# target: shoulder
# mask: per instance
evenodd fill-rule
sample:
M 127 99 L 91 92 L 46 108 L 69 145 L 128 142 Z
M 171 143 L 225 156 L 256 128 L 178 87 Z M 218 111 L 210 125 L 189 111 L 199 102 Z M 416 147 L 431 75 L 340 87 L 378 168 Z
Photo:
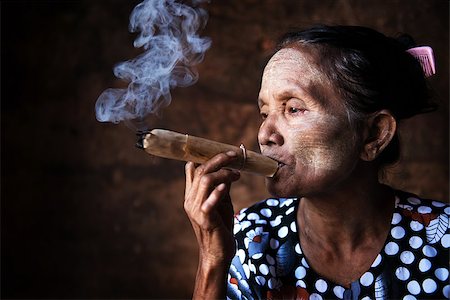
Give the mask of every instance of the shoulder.
M 447 250 L 450 246 L 449 222 L 450 216 L 450 204 L 430 199 L 422 198 L 414 194 L 401 191 L 396 191 L 396 199 L 395 212 L 393 218 L 393 224 L 398 223 L 403 225 L 403 229 L 412 237 L 409 242 L 410 246 L 415 246 L 414 240 L 420 238 L 420 243 L 431 245 L 436 249 Z

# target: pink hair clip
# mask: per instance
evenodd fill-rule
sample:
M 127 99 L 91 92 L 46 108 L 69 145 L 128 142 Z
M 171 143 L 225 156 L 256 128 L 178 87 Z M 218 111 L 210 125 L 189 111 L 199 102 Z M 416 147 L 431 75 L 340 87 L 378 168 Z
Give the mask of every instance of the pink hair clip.
M 432 48 L 428 46 L 423 46 L 419 47 L 416 47 L 406 50 L 409 54 L 411 54 L 414 58 L 418 60 L 421 65 L 421 66 L 426 77 L 430 77 L 436 73 L 435 66 L 435 61 Z

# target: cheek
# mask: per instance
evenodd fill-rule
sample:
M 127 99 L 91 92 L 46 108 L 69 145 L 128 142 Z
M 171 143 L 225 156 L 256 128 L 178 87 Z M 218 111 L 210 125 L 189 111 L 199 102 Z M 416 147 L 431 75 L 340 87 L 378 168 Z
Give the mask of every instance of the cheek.
M 316 173 L 323 171 L 335 171 L 346 167 L 346 165 L 354 163 L 356 158 L 355 153 L 355 142 L 349 131 L 335 131 L 327 129 L 322 129 L 318 128 L 306 133 L 296 132 L 296 138 L 291 139 L 293 140 L 291 152 L 295 157 L 298 165 L 299 163 L 302 168 L 312 169 Z

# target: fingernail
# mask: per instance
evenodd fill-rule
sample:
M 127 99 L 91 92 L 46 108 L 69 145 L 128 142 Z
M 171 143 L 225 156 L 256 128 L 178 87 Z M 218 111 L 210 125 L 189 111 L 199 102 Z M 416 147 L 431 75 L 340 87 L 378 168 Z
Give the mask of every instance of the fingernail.
M 236 170 L 233 169 L 232 171 L 234 175 L 239 176 L 240 176 L 240 171 Z
M 231 157 L 236 157 L 237 155 L 238 154 L 234 151 L 230 151 L 226 152 L 227 155 Z
M 224 190 L 226 186 L 225 183 L 222 183 L 217 186 L 217 190 L 222 191 Z

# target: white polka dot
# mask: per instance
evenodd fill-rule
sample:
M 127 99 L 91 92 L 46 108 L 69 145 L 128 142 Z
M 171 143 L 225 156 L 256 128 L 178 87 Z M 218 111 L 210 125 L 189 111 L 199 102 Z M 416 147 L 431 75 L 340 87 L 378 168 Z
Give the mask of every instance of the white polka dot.
M 256 220 L 255 223 L 256 224 L 265 224 L 263 225 L 267 224 L 267 221 L 262 219 L 258 219 L 260 220 Z
M 422 214 L 431 213 L 432 211 L 432 209 L 430 207 L 426 206 L 421 206 L 419 207 L 418 207 L 417 211 Z
M 277 249 L 279 246 L 279 241 L 275 239 L 271 238 L 270 243 L 270 247 L 273 249 Z
M 256 276 L 256 281 L 259 285 L 263 286 L 264 285 L 266 281 L 264 277 L 262 276 Z
M 381 255 L 379 254 L 378 254 L 375 260 L 371 266 L 371 267 L 375 267 L 379 265 L 382 259 Z
M 246 215 L 245 211 L 248 209 L 243 209 L 243 211 L 242 209 L 237 217 L 238 220 L 241 221 L 242 221 L 242 220 Z
M 398 206 L 409 211 L 412 211 L 413 209 L 414 208 L 410 205 L 406 204 L 399 204 Z
M 323 299 L 320 295 L 316 293 L 312 293 L 309 298 L 309 300 L 321 300 Z
M 417 300 L 416 297 L 415 297 L 411 295 L 407 295 L 405 296 L 404 296 L 402 300 Z
M 363 274 L 360 279 L 360 283 L 364 286 L 370 286 L 373 282 L 374 278 L 372 273 L 368 272 L 367 272 Z
M 285 214 L 288 215 L 292 213 L 295 209 L 295 207 L 292 207 L 288 209 Z
M 268 275 L 269 271 L 269 269 L 267 265 L 265 264 L 261 264 L 259 267 L 259 269 L 260 273 L 264 275 Z
M 249 268 L 252 273 L 256 274 L 256 266 L 253 264 L 249 263 Z
M 415 259 L 414 254 L 410 251 L 403 251 L 400 256 L 401 261 L 405 264 L 411 264 L 414 260 Z
M 299 254 L 302 254 L 302 252 L 298 243 L 297 243 L 295 247 L 295 251 Z
M 266 258 L 267 262 L 271 265 L 274 265 L 275 263 L 275 261 L 273 257 L 268 254 L 267 253 Z
M 361 299 L 362 300 L 371 300 L 371 298 L 367 296 Z
M 249 221 L 242 221 L 241 224 L 241 229 L 244 230 L 249 227 L 251 226 L 251 222 Z
M 290 228 L 292 232 L 297 232 L 296 223 L 295 221 L 291 223 Z
M 241 225 L 238 223 L 236 223 L 235 225 L 234 223 L 233 232 L 235 235 L 240 231 L 241 231 Z
M 433 293 L 437 289 L 437 285 L 435 281 L 429 278 L 427 280 L 426 278 L 422 284 L 422 287 L 425 292 L 431 294 L 429 293 Z
M 274 220 L 270 221 L 270 225 L 273 227 L 275 227 L 279 225 L 280 223 L 281 225 L 282 220 L 282 216 L 277 216 Z
M 399 239 L 403 238 L 405 234 L 405 230 L 400 226 L 395 226 L 397 227 L 392 228 L 391 233 L 392 237 L 396 238 L 394 239 Z
M 437 268 L 434 273 L 437 278 L 442 281 L 444 281 L 448 279 L 449 271 L 445 268 Z
M 420 237 L 416 236 L 412 236 L 409 240 L 409 245 L 414 249 L 418 249 L 423 243 L 423 241 Z
M 306 273 L 306 269 L 304 267 L 300 266 L 295 270 L 295 277 L 298 279 L 303 279 L 305 277 Z
M 326 281 L 322 280 L 324 279 L 320 279 L 316 281 L 315 286 L 317 290 L 318 291 L 322 293 L 324 293 L 327 289 L 328 287 Z
M 290 198 L 285 198 L 287 199 L 282 199 L 281 202 L 280 207 L 289 206 L 291 205 L 294 199 Z
M 436 201 L 432 201 L 432 205 L 436 207 L 440 207 L 438 208 L 445 206 L 446 204 L 442 202 Z
M 408 290 L 411 294 L 416 295 L 420 293 L 421 289 L 420 285 L 419 284 L 416 280 L 412 280 L 414 281 L 411 281 L 407 284 L 407 288 Z
M 421 272 L 425 272 L 429 270 L 431 267 L 431 263 L 428 259 L 424 258 L 420 260 L 419 265 L 419 269 Z
M 268 285 L 270 289 L 274 289 L 275 288 L 277 283 L 276 279 L 272 277 L 272 278 L 269 279 L 268 284 Z
M 445 234 L 441 239 L 441 243 L 444 248 L 449 248 L 450 246 L 450 234 Z
M 264 208 L 260 210 L 261 215 L 262 215 L 266 217 L 271 217 L 272 213 L 272 211 L 268 208 Z
M 278 206 L 279 202 L 278 200 L 274 199 L 268 199 L 266 202 L 267 205 L 270 206 Z
M 399 246 L 394 242 L 389 242 L 385 247 L 385 253 L 389 255 L 395 255 L 399 250 Z
M 306 288 L 306 283 L 302 280 L 298 280 L 296 284 L 297 287 Z
M 339 286 L 335 286 L 333 289 L 334 294 L 340 299 L 343 299 L 343 297 L 345 289 L 343 287 Z
M 260 216 L 258 214 L 254 213 L 250 213 L 249 215 L 248 213 L 247 219 L 250 220 L 256 220 L 260 219 Z
M 246 264 L 242 264 L 242 266 L 244 270 L 244 272 L 246 276 L 246 278 L 249 278 L 250 274 L 249 266 Z
M 425 245 L 422 250 L 423 253 L 428 257 L 435 257 L 437 254 L 437 250 L 435 248 L 428 245 Z
M 305 258 L 302 258 L 301 262 L 304 267 L 309 268 L 309 266 Z
M 269 271 L 271 275 L 275 277 L 276 275 L 276 268 L 272 265 L 270 266 L 269 267 Z
M 286 226 L 281 227 L 278 231 L 278 235 L 281 239 L 282 238 L 286 237 L 289 231 L 288 232 L 288 227 Z
M 402 218 L 400 214 L 398 213 L 394 213 L 392 219 L 391 224 L 394 225 L 398 224 L 401 220 Z
M 404 281 L 410 278 L 410 273 L 408 269 L 404 267 L 400 267 L 396 269 L 395 273 L 398 279 Z
M 448 208 L 447 206 L 444 210 L 445 213 L 449 215 L 450 215 L 450 205 Z
M 448 300 L 450 297 L 450 285 L 446 285 L 443 289 L 442 291 L 445 298 L 446 297 Z
M 255 260 L 260 259 L 263 255 L 263 253 L 256 253 L 251 256 L 253 260 L 254 258 Z
M 411 221 L 410 224 L 410 228 L 415 231 L 419 231 L 423 229 L 424 226 L 419 222 L 417 221 Z
M 421 204 L 421 203 L 420 199 L 415 198 L 413 197 L 409 197 L 407 200 L 410 204 L 417 205 Z

